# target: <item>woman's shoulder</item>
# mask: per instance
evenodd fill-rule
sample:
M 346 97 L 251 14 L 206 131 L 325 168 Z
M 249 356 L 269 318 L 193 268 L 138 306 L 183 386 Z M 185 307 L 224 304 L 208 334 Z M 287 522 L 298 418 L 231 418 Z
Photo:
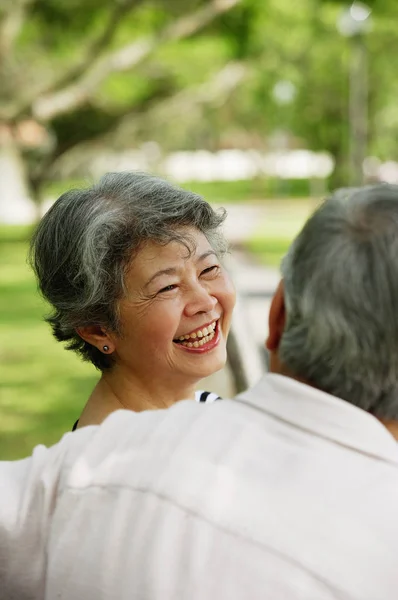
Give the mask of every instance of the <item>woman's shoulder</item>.
M 220 400 L 221 398 L 219 395 L 213 392 L 205 391 L 201 390 L 197 390 L 195 393 L 195 400 L 198 402 L 204 402 L 211 403 L 217 400 Z

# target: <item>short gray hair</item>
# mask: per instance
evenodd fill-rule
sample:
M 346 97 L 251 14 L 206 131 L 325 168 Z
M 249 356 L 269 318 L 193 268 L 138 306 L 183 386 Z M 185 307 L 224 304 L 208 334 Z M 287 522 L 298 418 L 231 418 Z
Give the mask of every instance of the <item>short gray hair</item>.
M 291 372 L 324 391 L 341 398 L 381 418 L 398 420 L 398 185 L 379 184 L 372 186 L 339 190 L 323 203 L 308 221 L 292 245 L 282 264 L 285 291 L 286 323 L 280 346 L 280 359 Z
M 67 343 L 67 349 L 74 350 L 101 370 L 112 367 L 113 359 L 85 341 L 76 332 L 76 328 L 96 324 L 117 332 L 119 328 L 117 302 L 125 293 L 124 279 L 126 267 L 144 242 L 150 240 L 165 244 L 173 240 L 182 242 L 190 253 L 193 247 L 192 241 L 180 228 L 194 227 L 205 235 L 216 252 L 222 254 L 226 249 L 225 241 L 219 228 L 225 218 L 225 209 L 216 212 L 200 195 L 179 188 L 157 177 L 141 172 L 107 173 L 98 184 L 86 189 L 72 190 L 63 194 L 45 214 L 33 236 L 30 248 L 30 263 L 36 275 L 41 293 L 53 308 L 53 313 L 46 318 L 52 327 L 56 339 Z

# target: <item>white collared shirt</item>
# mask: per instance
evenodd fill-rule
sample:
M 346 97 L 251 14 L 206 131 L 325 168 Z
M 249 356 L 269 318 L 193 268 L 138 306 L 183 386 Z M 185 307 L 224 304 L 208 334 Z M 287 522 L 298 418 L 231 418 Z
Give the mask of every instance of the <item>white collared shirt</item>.
M 113 414 L 99 427 L 84 428 L 63 438 L 60 444 L 50 449 L 38 448 L 32 458 L 18 463 L 0 463 L 0 579 L 1 599 L 94 600 L 395 600 L 398 596 L 398 444 L 375 418 L 343 401 L 282 376 L 265 375 L 254 388 L 231 401 L 217 402 L 205 408 L 193 402 L 182 402 L 165 411 L 149 411 L 138 415 L 124 410 Z

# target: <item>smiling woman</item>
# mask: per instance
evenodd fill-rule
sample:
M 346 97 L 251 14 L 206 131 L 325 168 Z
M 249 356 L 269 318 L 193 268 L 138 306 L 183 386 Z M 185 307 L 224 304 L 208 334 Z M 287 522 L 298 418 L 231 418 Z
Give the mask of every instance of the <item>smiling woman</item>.
M 55 337 L 95 365 L 102 373 L 79 419 L 79 426 L 99 423 L 111 412 L 120 407 L 136 411 L 167 407 L 182 399 L 195 398 L 195 389 L 199 380 L 222 368 L 226 361 L 226 344 L 235 298 L 234 288 L 222 264 L 225 242 L 219 229 L 225 217 L 224 212 L 217 213 L 200 196 L 178 188 L 163 180 L 143 172 L 107 173 L 97 185 L 89 189 L 69 191 L 61 196 L 41 221 L 31 243 L 31 261 L 43 295 L 53 307 L 53 314 L 46 320 L 51 324 Z M 208 396 L 204 393 L 198 400 L 204 401 Z

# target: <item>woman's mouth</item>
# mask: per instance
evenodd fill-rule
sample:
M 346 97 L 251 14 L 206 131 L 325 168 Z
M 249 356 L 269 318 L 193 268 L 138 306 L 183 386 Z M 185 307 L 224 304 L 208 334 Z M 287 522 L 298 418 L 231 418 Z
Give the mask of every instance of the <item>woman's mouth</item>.
M 173 341 L 177 344 L 185 348 L 196 351 L 211 349 L 213 347 L 217 344 L 219 339 L 218 320 L 216 320 L 199 329 L 179 337 Z

